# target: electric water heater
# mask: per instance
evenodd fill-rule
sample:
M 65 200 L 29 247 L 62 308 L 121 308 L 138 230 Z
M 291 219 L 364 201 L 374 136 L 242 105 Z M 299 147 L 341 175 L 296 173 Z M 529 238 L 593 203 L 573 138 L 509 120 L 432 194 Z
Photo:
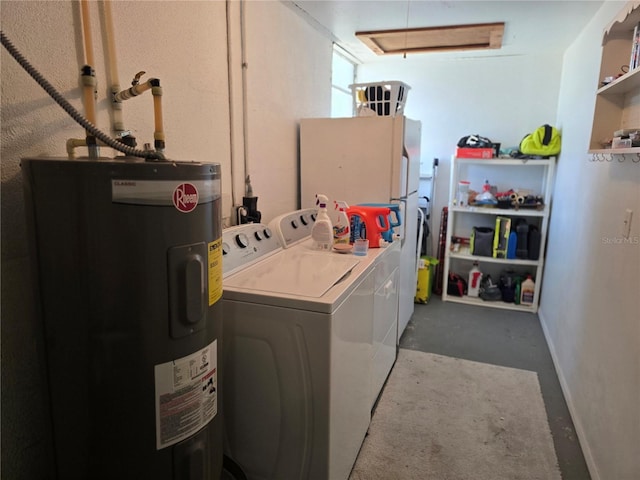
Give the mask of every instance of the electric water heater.
M 22 160 L 28 229 L 38 312 L 42 335 L 42 347 L 55 457 L 57 479 L 96 479 L 213 480 L 221 477 L 223 424 L 220 398 L 222 361 L 221 314 L 222 277 L 220 164 L 213 163 L 148 161 L 123 157 L 119 159 L 78 159 L 32 158 Z

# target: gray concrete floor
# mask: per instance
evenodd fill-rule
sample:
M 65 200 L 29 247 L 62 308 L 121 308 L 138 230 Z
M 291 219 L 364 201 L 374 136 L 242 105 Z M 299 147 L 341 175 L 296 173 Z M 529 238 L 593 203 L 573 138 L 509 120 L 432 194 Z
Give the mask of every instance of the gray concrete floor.
M 439 296 L 432 295 L 427 305 L 416 304 L 414 314 L 400 340 L 400 347 L 502 366 L 537 372 L 563 480 L 591 480 L 581 449 L 557 376 L 537 314 L 491 308 L 487 308 L 442 301 Z

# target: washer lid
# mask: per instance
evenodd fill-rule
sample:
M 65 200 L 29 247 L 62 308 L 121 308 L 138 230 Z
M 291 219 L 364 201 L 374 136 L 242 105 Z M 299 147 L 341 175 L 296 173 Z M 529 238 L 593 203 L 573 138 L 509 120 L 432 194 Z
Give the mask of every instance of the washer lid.
M 225 287 L 231 287 L 235 289 L 258 291 L 276 294 L 284 294 L 316 298 L 320 298 L 358 264 L 359 260 L 351 256 L 342 255 L 329 252 L 317 252 L 300 249 L 290 249 L 272 256 L 259 263 L 225 279 Z

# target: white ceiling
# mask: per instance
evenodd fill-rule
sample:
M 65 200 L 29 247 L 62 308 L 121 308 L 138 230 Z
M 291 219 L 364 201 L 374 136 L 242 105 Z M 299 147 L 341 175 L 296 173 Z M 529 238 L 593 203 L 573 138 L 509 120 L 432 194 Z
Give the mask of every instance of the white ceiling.
M 603 0 L 569 0 L 557 1 L 537 0 L 529 1 L 507 0 L 490 1 L 480 0 L 451 0 L 447 1 L 419 0 L 294 0 L 286 3 L 318 29 L 330 36 L 337 43 L 362 62 L 381 61 L 397 59 L 398 55 L 378 56 L 369 50 L 354 34 L 358 31 L 381 30 L 497 22 L 506 22 L 502 48 L 497 50 L 445 52 L 414 54 L 410 55 L 435 55 L 459 58 L 470 57 L 517 55 L 529 54 L 537 51 L 564 50 L 601 7 Z

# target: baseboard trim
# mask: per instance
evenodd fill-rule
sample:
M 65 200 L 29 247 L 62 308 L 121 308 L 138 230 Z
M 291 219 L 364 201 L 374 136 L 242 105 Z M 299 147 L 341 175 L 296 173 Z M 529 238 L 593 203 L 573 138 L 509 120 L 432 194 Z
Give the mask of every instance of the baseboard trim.
M 583 453 L 584 458 L 592 480 L 601 480 L 597 467 L 594 461 L 588 441 L 579 416 L 575 410 L 572 397 L 556 354 L 555 346 L 551 340 L 550 334 L 547 328 L 547 322 L 542 308 L 539 308 L 538 315 L 540 322 L 550 353 L 565 400 Z

